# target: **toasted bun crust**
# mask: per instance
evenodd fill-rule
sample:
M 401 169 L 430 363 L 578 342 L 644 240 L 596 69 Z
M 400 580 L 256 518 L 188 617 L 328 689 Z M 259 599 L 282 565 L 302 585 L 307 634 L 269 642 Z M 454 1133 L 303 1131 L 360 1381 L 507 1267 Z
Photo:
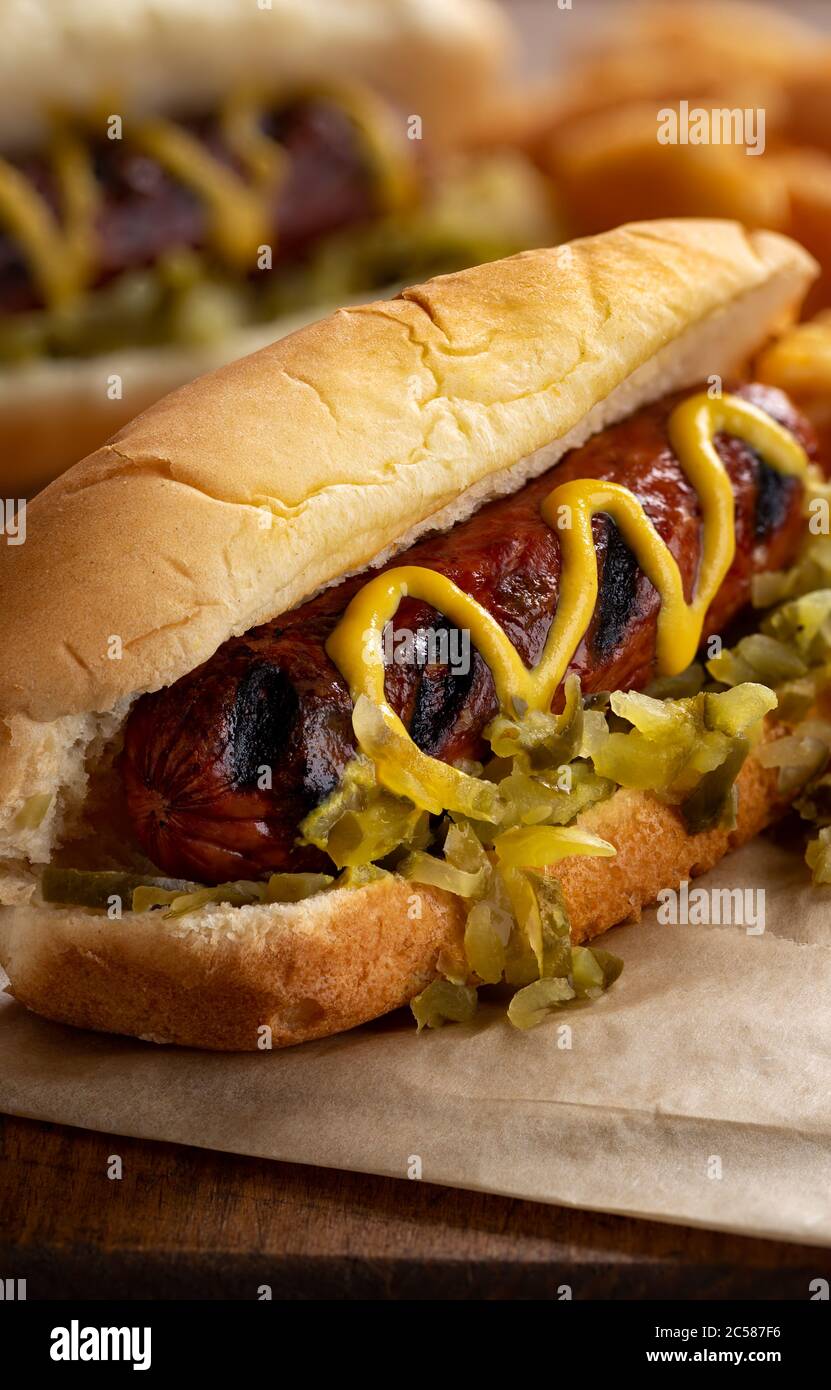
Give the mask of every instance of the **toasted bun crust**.
M 690 220 L 635 224 L 556 249 L 531 252 L 428 282 L 386 302 L 344 310 L 173 392 L 49 487 L 29 506 L 27 543 L 0 549 L 4 662 L 0 666 L 0 711 L 41 721 L 110 708 L 129 696 L 168 685 L 203 661 L 226 639 L 293 607 L 328 583 L 378 562 L 427 528 L 450 525 L 496 493 L 513 491 L 593 432 L 657 396 L 714 372 L 727 374 L 789 318 L 814 272 L 814 262 L 793 243 L 775 234 L 743 232 L 736 224 Z M 122 659 L 109 656 L 112 635 L 121 637 Z
M 286 1046 L 349 1029 L 407 1003 L 438 974 L 438 955 L 463 963 L 465 904 L 449 893 L 392 878 L 357 890 L 341 890 L 289 906 L 214 908 L 171 923 L 157 913 L 127 916 L 119 922 L 81 910 L 24 905 L 0 912 L 0 963 L 9 972 L 13 997 L 45 1017 L 77 1026 L 139 1036 L 151 1041 L 222 1050 L 256 1050 L 262 1043 L 261 1025 L 270 1027 L 273 1046 Z M 781 809 L 775 794 L 775 775 L 750 758 L 741 772 L 737 829 L 688 835 L 677 812 L 644 793 L 619 792 L 578 821 L 616 845 L 616 859 L 571 858 L 555 868 L 568 901 L 574 942 L 587 941 L 618 922 L 636 916 L 663 889 L 706 871 L 727 853 L 757 834 Z
M 504 79 L 513 48 L 509 23 L 492 0 L 285 0 L 271 0 L 267 8 L 252 0 L 11 0 L 0 0 L 0 146 L 8 149 L 42 139 L 53 111 L 88 113 L 107 101 L 107 110 L 137 114 L 206 110 L 236 83 L 269 89 L 337 79 L 366 81 L 412 113 L 421 114 L 432 145 L 457 141 L 487 113 Z

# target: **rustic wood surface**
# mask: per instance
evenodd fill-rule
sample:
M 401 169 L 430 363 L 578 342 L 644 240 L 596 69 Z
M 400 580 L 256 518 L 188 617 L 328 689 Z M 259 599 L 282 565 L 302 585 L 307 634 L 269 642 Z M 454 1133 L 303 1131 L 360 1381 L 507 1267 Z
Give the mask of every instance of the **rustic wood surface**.
M 93 1133 L 3 1116 L 0 1122 L 0 1278 L 26 1278 L 28 1298 L 257 1299 L 260 1285 L 270 1285 L 273 1298 L 397 1299 L 430 1298 L 472 1299 L 557 1298 L 568 1284 L 575 1299 L 734 1298 L 806 1299 L 811 1279 L 831 1276 L 831 1251 L 569 1210 L 429 1185 L 311 1168 Z M 113 1154 L 122 1160 L 121 1180 L 106 1176 Z

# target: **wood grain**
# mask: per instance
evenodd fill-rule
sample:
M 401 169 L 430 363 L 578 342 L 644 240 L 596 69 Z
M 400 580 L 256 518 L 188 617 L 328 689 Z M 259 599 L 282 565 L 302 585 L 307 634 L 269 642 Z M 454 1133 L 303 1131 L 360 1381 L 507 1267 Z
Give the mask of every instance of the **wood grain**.
M 429 1185 L 290 1165 L 5 1118 L 0 1121 L 0 1277 L 27 1279 L 27 1298 L 257 1299 L 259 1285 L 270 1285 L 274 1299 L 557 1299 L 560 1285 L 569 1284 L 574 1299 L 733 1298 L 807 1299 L 810 1279 L 831 1276 L 831 1251 L 586 1213 Z M 122 1158 L 121 1180 L 106 1177 L 111 1154 Z

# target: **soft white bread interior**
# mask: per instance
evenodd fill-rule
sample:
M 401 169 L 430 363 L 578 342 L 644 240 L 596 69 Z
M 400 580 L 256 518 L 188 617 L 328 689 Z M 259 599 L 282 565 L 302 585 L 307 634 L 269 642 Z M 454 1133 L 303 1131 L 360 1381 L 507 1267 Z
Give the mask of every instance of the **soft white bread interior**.
M 19 862 L 44 863 L 92 825 L 90 788 L 117 748 L 118 728 L 134 696 L 169 684 L 207 658 L 227 637 L 286 610 L 345 574 L 377 563 L 427 529 L 449 526 L 495 495 L 516 490 L 598 429 L 666 393 L 715 374 L 727 376 L 792 318 L 816 267 L 800 247 L 771 233 L 747 234 L 734 224 L 692 221 L 632 225 L 552 251 L 533 252 L 431 282 L 390 301 L 342 312 L 173 393 L 40 495 L 29 507 L 26 544 L 0 549 L 4 661 L 0 676 L 0 853 L 17 864 L 0 893 L 17 904 L 0 913 L 0 953 L 19 998 L 55 1018 L 212 1046 L 256 1046 L 256 1023 L 271 1022 L 282 1041 L 298 1041 L 374 1015 L 410 996 L 435 966 L 438 939 L 451 946 L 459 912 L 445 896 L 421 892 L 430 909 L 417 921 L 401 910 L 402 886 L 394 881 L 289 907 L 203 910 L 171 928 L 156 917 L 108 919 L 38 904 L 35 880 Z M 595 812 L 621 853 L 614 866 L 563 868 L 577 933 L 599 931 L 654 897 L 653 879 L 631 830 L 646 818 L 675 853 L 662 882 L 706 866 L 731 846 L 728 834 L 688 837 L 674 812 L 620 793 Z M 750 764 L 739 834 L 753 834 L 776 810 L 770 781 Z M 304 977 L 299 961 L 306 949 L 320 954 L 315 1008 L 292 1030 L 286 1022 Z M 228 1027 L 200 1015 L 200 996 L 210 977 L 228 999 Z M 361 962 L 366 994 L 348 990 L 359 934 L 369 933 Z M 262 943 L 260 986 L 251 974 L 251 934 Z M 26 812 L 37 796 L 49 802 L 38 824 Z M 192 1013 L 177 1031 L 174 998 Z
M 0 0 L 0 146 L 7 150 L 42 138 L 55 111 L 88 113 L 108 102 L 107 111 L 139 115 L 207 110 L 234 85 L 272 90 L 334 80 L 367 82 L 422 119 L 431 145 L 455 143 L 474 127 L 495 101 L 513 57 L 513 38 L 507 18 L 492 0 L 253 0 L 7 0 Z

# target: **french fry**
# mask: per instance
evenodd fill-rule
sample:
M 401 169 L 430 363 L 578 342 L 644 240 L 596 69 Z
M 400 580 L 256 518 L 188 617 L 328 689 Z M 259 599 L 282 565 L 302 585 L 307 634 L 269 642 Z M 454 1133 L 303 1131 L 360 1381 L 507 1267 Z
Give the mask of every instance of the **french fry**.
M 812 289 L 806 302 L 806 311 L 809 315 L 831 304 L 831 154 L 805 149 L 789 151 L 776 158 L 774 163 L 786 183 L 790 211 L 786 230 L 816 256 L 822 267 L 821 276 Z
M 642 104 L 588 118 L 552 139 L 548 149 L 548 162 L 574 230 L 582 235 L 604 230 L 625 221 L 646 218 L 693 215 L 732 218 L 753 227 L 781 228 L 787 223 L 789 210 L 785 178 L 774 162 L 749 157 L 743 148 L 732 145 L 659 144 L 657 110 L 654 104 Z

